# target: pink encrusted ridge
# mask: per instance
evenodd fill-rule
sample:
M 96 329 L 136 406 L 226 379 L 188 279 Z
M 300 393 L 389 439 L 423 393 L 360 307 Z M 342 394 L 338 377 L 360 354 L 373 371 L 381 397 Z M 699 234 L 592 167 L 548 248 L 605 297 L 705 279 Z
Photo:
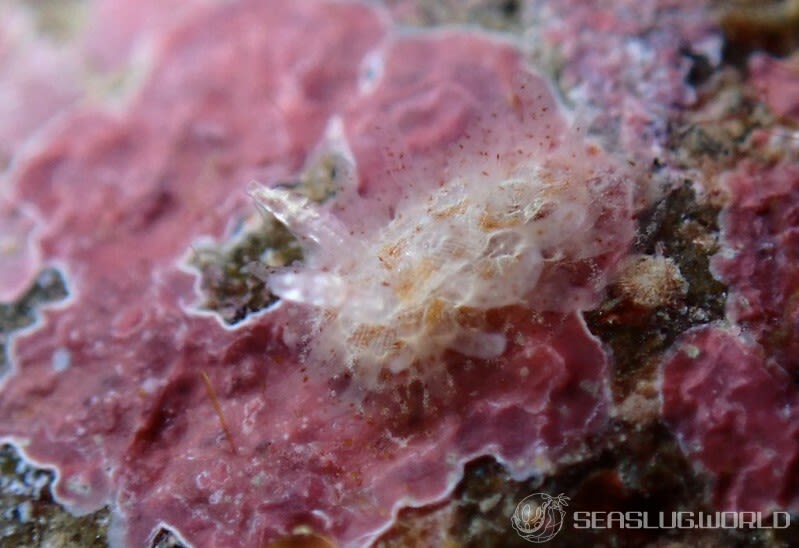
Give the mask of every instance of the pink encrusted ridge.
M 737 511 L 769 511 L 782 507 L 796 508 L 799 501 L 799 417 L 797 411 L 799 403 L 793 380 L 782 368 L 767 358 L 762 349 L 733 330 L 707 325 L 683 336 L 664 365 L 662 381 L 663 418 L 676 434 L 685 453 L 714 476 L 713 499 L 716 508 Z
M 705 327 L 683 337 L 663 366 L 663 416 L 680 439 L 684 451 L 715 477 L 714 500 L 722 508 L 736 510 L 768 510 L 780 507 L 796 508 L 799 501 L 799 426 L 799 398 L 794 381 L 799 371 L 799 342 L 796 337 L 799 315 L 796 298 L 799 286 L 799 167 L 787 161 L 768 166 L 746 160 L 721 178 L 729 200 L 721 215 L 721 249 L 710 261 L 715 276 L 729 286 L 726 318 L 735 328 Z
M 71 298 L 41 312 L 40 322 L 11 341 L 12 374 L 3 380 L 0 404 L 0 435 L 16 443 L 31 460 L 57 468 L 56 498 L 78 513 L 113 504 L 113 540 L 118 545 L 142 546 L 159 525 L 167 524 L 196 546 L 263 545 L 305 524 L 345 545 L 360 546 L 377 537 L 402 506 L 428 503 L 446 497 L 460 477 L 464 461 L 487 452 L 504 461 L 516 477 L 543 472 L 578 454 L 586 438 L 604 426 L 609 406 L 606 355 L 575 309 L 536 313 L 515 305 L 496 312 L 486 320 L 507 334 L 507 349 L 492 360 L 470 359 L 449 351 L 428 378 L 397 382 L 393 389 L 369 390 L 338 368 L 303 362 L 308 309 L 285 302 L 231 329 L 192 308 L 199 297 L 180 263 L 194 241 L 204 235 L 222 239 L 252 208 L 244 191 L 249 180 L 280 181 L 296 173 L 338 116 L 358 169 L 357 186 L 341 193 L 352 201 L 335 200 L 330 213 L 364 231 L 379 228 L 406 194 L 428 191 L 466 164 L 489 162 L 517 135 L 534 132 L 524 156 L 574 146 L 574 158 L 603 166 L 596 173 L 614 177 L 605 212 L 598 208 L 596 232 L 609 235 L 603 254 L 550 269 L 551 279 L 584 280 L 590 288 L 625 252 L 631 233 L 629 182 L 610 172 L 610 161 L 565 128 L 546 81 L 528 70 L 513 46 L 466 31 L 389 35 L 385 15 L 363 4 L 340 2 L 289 3 L 253 1 L 202 7 L 160 40 L 149 80 L 125 112 L 114 114 L 85 109 L 72 115 L 42 149 L 15 170 L 13 202 L 32 207 L 44 222 L 36 235 L 44 263 L 58 265 L 66 278 Z M 203 381 L 204 372 L 216 391 L 231 437 L 223 432 Z M 482 161 L 451 159 L 487 151 Z
M 46 123 L 75 102 L 81 96 L 82 86 L 79 78 L 81 66 L 80 59 L 75 48 L 62 45 L 47 37 L 40 36 L 37 32 L 33 14 L 27 8 L 16 3 L 4 3 L 0 8 L 0 121 L 0 174 L 5 170 L 6 163 L 12 160 L 21 143 L 27 140 Z
M 209 8 L 194 15 L 192 20 L 163 41 L 151 79 L 127 112 L 115 115 L 88 109 L 75 113 L 40 152 L 16 168 L 12 200 L 33 207 L 46 224 L 40 228 L 38 245 L 46 262 L 62 267 L 72 297 L 67 307 L 45 310 L 37 327 L 13 338 L 10 357 L 16 373 L 4 379 L 0 421 L 4 435 L 18 440 L 32 460 L 59 465 L 60 475 L 55 494 L 77 512 L 95 509 L 110 501 L 108 470 L 114 471 L 142 419 L 149 414 L 154 393 L 161 389 L 182 348 L 186 317 L 180 304 L 195 300 L 191 277 L 177 271 L 174 264 L 199 234 L 221 235 L 227 226 L 252 207 L 244 190 L 251 178 L 272 179 L 297 169 L 304 155 L 319 138 L 333 107 L 355 93 L 359 60 L 381 40 L 385 29 L 379 15 L 361 5 L 323 3 L 293 8 L 252 2 Z M 314 26 L 316 40 L 309 41 L 300 26 L 283 24 L 294 17 Z M 284 68 L 305 60 L 306 72 L 286 79 Z M 327 90 L 327 96 L 312 96 L 302 91 L 317 85 Z M 283 43 L 279 51 L 272 47 L 277 36 Z M 290 95 L 280 87 L 293 86 Z
M 692 66 L 691 55 L 703 56 L 710 66 L 717 66 L 721 59 L 721 34 L 709 2 L 686 0 L 609 0 L 600 2 L 535 0 L 527 10 L 539 25 L 533 39 L 542 39 L 554 48 L 564 66 L 560 80 L 568 99 L 578 105 L 592 127 L 599 128 L 609 146 L 633 159 L 650 163 L 653 155 L 667 155 L 668 121 L 675 110 L 692 105 L 696 99 L 695 89 L 687 80 Z M 531 48 L 541 47 L 534 43 Z
M 4 3 L 0 8 L 0 121 L 0 236 L 0 302 L 10 302 L 18 299 L 34 280 L 41 266 L 38 248 L 32 243 L 36 215 L 32 209 L 12 201 L 9 174 L 20 151 L 60 115 L 76 103 L 82 90 L 78 75 L 81 64 L 75 48 L 65 47 L 37 34 L 33 14 L 26 7 L 13 3 Z
M 0 302 L 13 302 L 32 284 L 42 265 L 38 247 L 30 242 L 35 240 L 35 225 L 45 224 L 36 220 L 37 212 L 9 197 L 17 166 L 25 164 L 27 156 L 37 156 L 41 147 L 47 147 L 50 135 L 64 132 L 71 112 L 86 108 L 87 104 L 112 106 L 111 93 L 105 80 L 124 78 L 130 80 L 134 71 L 133 53 L 147 43 L 146 36 L 154 38 L 157 29 L 174 20 L 177 9 L 166 2 L 128 2 L 124 0 L 97 0 L 84 10 L 92 16 L 82 31 L 84 7 L 73 7 L 65 25 L 75 27 L 75 36 L 61 29 L 51 35 L 40 29 L 34 7 L 12 2 L 0 6 L 0 117 L 3 121 L 0 131 Z M 187 10 L 190 2 L 181 2 L 182 9 Z M 59 10 L 58 6 L 39 8 Z
M 137 56 L 143 53 L 142 49 L 153 47 L 160 37 L 171 28 L 179 25 L 182 18 L 191 16 L 191 13 L 211 7 L 215 0 L 140 0 L 136 2 L 128 0 L 94 0 L 88 16 L 81 46 L 88 62 L 92 68 L 103 72 L 124 71 Z
M 792 374 L 799 373 L 799 278 L 799 165 L 787 161 L 766 167 L 755 162 L 745 161 L 735 169 L 723 175 L 722 182 L 730 197 L 730 202 L 721 214 L 721 251 L 712 258 L 711 265 L 715 275 L 730 287 L 727 303 L 727 315 L 731 321 L 743 327 L 766 351 L 782 367 Z
M 606 412 L 605 357 L 599 344 L 590 336 L 581 320 L 575 315 L 564 318 L 548 318 L 531 326 L 527 320 L 508 327 L 518 340 L 499 361 L 464 365 L 462 359 L 451 357 L 444 378 L 450 385 L 432 396 L 421 382 L 398 387 L 396 393 L 362 392 L 345 377 L 325 379 L 292 361 L 296 350 L 281 345 L 275 325 L 252 325 L 240 331 L 236 342 L 211 340 L 193 350 L 193 363 L 179 366 L 157 405 L 158 412 L 138 434 L 125 455 L 116 527 L 129 544 L 142 542 L 155 524 L 165 521 L 198 546 L 231 545 L 260 545 L 290 532 L 295 526 L 306 525 L 346 546 L 365 546 L 390 524 L 399 508 L 434 502 L 447 495 L 459 479 L 466 459 L 489 453 L 500 457 L 518 477 L 548 470 L 554 460 L 579 449 L 584 435 L 602 426 Z M 210 368 L 238 453 L 232 456 L 202 386 L 197 382 L 196 367 Z M 193 409 L 190 416 L 180 410 Z
M 760 93 L 763 100 L 778 118 L 795 123 L 799 123 L 799 54 L 795 54 L 787 59 L 779 59 L 761 53 L 752 55 L 749 63 L 750 81 L 753 87 Z
M 36 227 L 35 215 L 26 207 L 6 201 L 0 198 L 0 302 L 13 302 L 21 296 L 35 278 L 41 265 L 40 254 L 34 240 Z

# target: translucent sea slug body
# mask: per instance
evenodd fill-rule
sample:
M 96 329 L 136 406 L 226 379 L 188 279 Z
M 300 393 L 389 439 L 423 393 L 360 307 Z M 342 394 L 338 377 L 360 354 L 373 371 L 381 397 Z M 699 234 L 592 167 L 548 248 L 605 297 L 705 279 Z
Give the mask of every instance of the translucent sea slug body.
M 283 299 L 312 306 L 320 312 L 310 353 L 314 360 L 335 361 L 357 371 L 362 378 L 371 379 L 384 367 L 395 373 L 434 361 L 449 349 L 480 360 L 501 356 L 508 344 L 500 326 L 490 326 L 485 319 L 487 311 L 517 305 L 538 309 L 576 310 L 586 303 L 575 287 L 575 298 L 540 294 L 561 289 L 544 272 L 561 263 L 575 263 L 602 255 L 606 246 L 593 230 L 602 214 L 603 192 L 620 181 L 614 176 L 605 184 L 590 171 L 558 161 L 506 166 L 498 163 L 455 176 L 436 190 L 400 203 L 395 216 L 382 227 L 367 234 L 352 233 L 330 210 L 283 189 L 254 185 L 251 191 L 255 199 L 288 226 L 306 246 L 308 260 L 301 267 L 278 270 L 269 279 L 270 289 Z

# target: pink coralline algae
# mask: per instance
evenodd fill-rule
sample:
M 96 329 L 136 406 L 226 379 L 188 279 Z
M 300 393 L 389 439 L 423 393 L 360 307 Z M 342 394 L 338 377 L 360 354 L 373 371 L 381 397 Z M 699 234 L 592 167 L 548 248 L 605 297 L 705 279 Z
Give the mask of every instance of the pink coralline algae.
M 663 416 L 675 431 L 687 455 L 699 463 L 714 476 L 714 503 L 717 508 L 730 510 L 765 511 L 797 502 L 796 478 L 799 455 L 799 426 L 796 415 L 797 398 L 789 375 L 776 364 L 767 362 L 761 349 L 732 332 L 715 327 L 699 329 L 683 337 L 676 352 L 666 363 L 663 379 Z
M 711 66 L 719 64 L 721 56 L 721 40 L 717 27 L 706 3 L 681 0 L 665 0 L 586 2 L 579 0 L 556 2 L 538 0 L 531 9 L 539 26 L 537 34 L 544 41 L 555 45 L 564 62 L 561 80 L 569 99 L 579 106 L 579 112 L 594 126 L 601 127 L 607 141 L 632 158 L 650 159 L 653 154 L 663 154 L 668 131 L 666 124 L 673 112 L 692 104 L 696 100 L 695 89 L 687 81 L 690 77 L 694 59 L 701 58 Z
M 30 240 L 35 227 L 34 220 L 28 211 L 12 203 L 0 199 L 0 256 L 4 262 L 0 270 L 0 301 L 10 301 L 18 297 L 28 286 L 31 280 L 35 277 L 38 263 L 38 252 Z
M 765 102 L 777 117 L 799 123 L 799 56 L 794 56 L 788 59 L 778 59 L 761 54 L 752 57 L 750 64 L 751 78 L 754 86 L 762 95 Z
M 724 181 L 734 199 L 722 215 L 722 251 L 714 258 L 712 265 L 719 278 L 731 287 L 727 305 L 727 314 L 732 321 L 744 327 L 780 366 L 792 374 L 799 373 L 799 299 L 799 227 L 799 165 L 784 162 L 769 168 L 752 163 L 743 163 L 736 171 L 726 174 Z
M 579 311 L 597 303 L 607 276 L 627 249 L 632 233 L 631 184 L 610 158 L 569 128 L 547 82 L 528 68 L 513 45 L 462 31 L 408 34 L 393 33 L 383 12 L 354 2 L 247 2 L 199 7 L 153 45 L 155 63 L 143 88 L 120 113 L 82 107 L 11 171 L 13 202 L 30 208 L 41 221 L 34 235 L 41 257 L 31 266 L 56 265 L 67 279 L 69 299 L 42 311 L 38 324 L 13 338 L 10 354 L 13 369 L 2 385 L 0 432 L 32 460 L 57 469 L 56 497 L 75 513 L 112 505 L 112 540 L 118 545 L 142 546 L 163 525 L 196 546 L 259 546 L 306 526 L 344 545 L 365 545 L 390 525 L 399 508 L 439 501 L 451 491 L 469 458 L 491 453 L 519 477 L 545 472 L 579 452 L 587 436 L 603 427 L 608 414 L 607 359 L 598 341 L 588 333 Z M 249 191 L 302 238 L 306 262 L 267 276 L 281 303 L 232 327 L 196 307 L 200 299 L 187 259 L 198 240 L 231 238 L 254 209 L 246 191 L 252 179 L 264 184 Z M 331 151 L 353 164 L 333 199 L 313 205 L 274 184 L 294 178 L 304 164 Z M 425 262 L 425 245 L 443 251 L 456 268 L 440 281 Z M 352 345 L 384 341 L 353 359 L 334 334 L 350 334 Z M 497 335 L 493 349 L 468 348 L 468 335 Z M 390 366 L 386 354 L 402 347 L 415 349 Z M 379 255 L 396 265 L 396 278 L 380 266 Z M 416 342 L 409 321 L 427 329 Z M 504 296 L 492 302 L 494 288 Z
M 76 100 L 81 93 L 78 75 L 81 66 L 77 55 L 69 48 L 60 48 L 57 43 L 37 37 L 34 20 L 26 11 L 12 3 L 5 3 L 0 9 L 0 119 L 4 120 L 0 128 L 0 169 L 4 169 L 6 164 L 14 156 L 17 146 Z
M 137 57 L 145 57 L 144 51 L 156 44 L 165 29 L 178 26 L 184 17 L 188 17 L 192 11 L 204 5 L 210 5 L 213 0 L 142 0 L 135 2 L 124 0 L 102 0 L 95 3 L 89 11 L 86 24 L 87 30 L 80 46 L 84 51 L 88 61 L 95 70 L 106 71 L 122 70 Z
M 781 506 L 797 508 L 797 464 L 799 457 L 799 432 L 797 428 L 797 395 L 794 379 L 799 371 L 797 333 L 798 318 L 797 299 L 799 288 L 799 230 L 797 224 L 799 207 L 799 169 L 795 164 L 782 163 L 769 167 L 743 161 L 737 169 L 724 175 L 723 182 L 731 200 L 722 214 L 722 249 L 711 261 L 717 277 L 729 286 L 727 317 L 737 330 L 709 327 L 685 336 L 663 367 L 663 415 L 680 439 L 684 450 L 715 477 L 714 496 L 719 505 L 727 509 L 768 510 Z

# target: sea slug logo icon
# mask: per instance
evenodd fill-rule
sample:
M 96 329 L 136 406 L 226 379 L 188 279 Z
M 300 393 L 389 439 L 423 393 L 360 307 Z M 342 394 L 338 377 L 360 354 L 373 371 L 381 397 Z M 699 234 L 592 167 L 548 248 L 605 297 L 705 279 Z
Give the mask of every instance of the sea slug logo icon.
M 564 507 L 568 505 L 569 498 L 562 493 L 555 497 L 542 493 L 535 493 L 523 499 L 517 506 L 511 519 L 512 526 L 522 538 L 535 543 L 542 543 L 550 540 L 555 537 L 562 528 L 565 516 Z

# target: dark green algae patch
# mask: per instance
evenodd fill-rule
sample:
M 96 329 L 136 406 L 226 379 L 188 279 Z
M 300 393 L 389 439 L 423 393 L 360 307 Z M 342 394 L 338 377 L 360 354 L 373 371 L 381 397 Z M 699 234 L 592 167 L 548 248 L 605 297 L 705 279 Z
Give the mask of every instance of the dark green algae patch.
M 687 180 L 683 185 L 673 190 L 659 202 L 639 216 L 639 226 L 634 251 L 647 255 L 660 255 L 672 260 L 677 266 L 686 284 L 685 294 L 679 299 L 651 309 L 645 309 L 625 300 L 621 296 L 617 286 L 611 285 L 606 301 L 597 309 L 584 314 L 590 330 L 612 349 L 614 371 L 613 384 L 615 400 L 619 402 L 631 394 L 639 381 L 652 378 L 663 352 L 671 346 L 680 334 L 693 327 L 723 319 L 727 288 L 712 277 L 709 268 L 709 257 L 718 250 L 717 207 L 697 202 L 693 185 Z
M 245 231 L 229 242 L 195 248 L 189 265 L 198 270 L 203 301 L 200 308 L 217 313 L 226 324 L 233 325 L 245 320 L 249 315 L 267 308 L 278 300 L 270 291 L 264 281 L 270 269 L 285 267 L 303 258 L 301 245 L 284 224 L 266 211 L 260 211 L 260 221 L 255 227 Z M 295 180 L 279 184 L 318 203 L 323 203 L 335 195 L 344 180 L 351 176 L 351 168 L 343 157 L 332 152 L 318 156 Z
M 63 548 L 101 548 L 107 546 L 107 536 L 109 513 L 107 509 L 82 517 L 73 516 L 61 507 L 52 497 L 51 486 L 54 479 L 53 472 L 37 468 L 25 462 L 11 445 L 0 446 L 0 546 L 5 547 L 23 548 L 45 546 Z
M 195 248 L 191 263 L 200 273 L 200 285 L 204 298 L 201 308 L 215 312 L 226 324 L 235 324 L 242 321 L 251 314 L 266 308 L 278 300 L 267 287 L 263 277 L 253 270 L 258 265 L 264 265 L 264 256 L 269 255 L 269 264 L 273 267 L 288 265 L 302 257 L 301 249 L 297 241 L 283 225 L 270 216 L 264 216 L 260 225 L 257 229 L 244 235 L 241 240 L 229 246 Z
M 68 291 L 65 283 L 59 272 L 54 269 L 46 269 L 41 272 L 30 289 L 18 300 L 12 303 L 0 303 L 0 379 L 9 371 L 9 362 L 7 354 L 7 343 L 12 332 L 20 330 L 33 324 L 37 318 L 37 308 L 44 304 L 60 301 L 67 297 Z

